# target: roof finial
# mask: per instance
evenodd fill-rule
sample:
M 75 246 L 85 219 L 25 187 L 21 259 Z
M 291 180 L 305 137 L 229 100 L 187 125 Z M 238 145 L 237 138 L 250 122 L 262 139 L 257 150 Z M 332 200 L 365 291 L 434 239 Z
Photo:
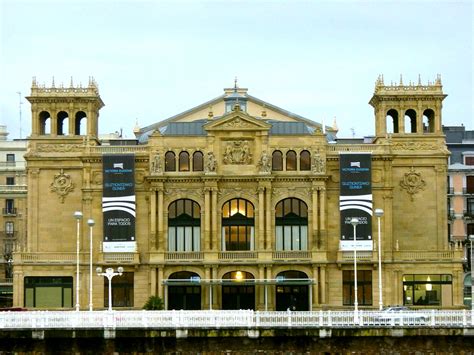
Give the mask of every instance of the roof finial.
M 209 119 L 212 119 L 213 115 L 212 104 L 211 106 L 210 104 L 209 109 L 208 115 Z
M 399 85 L 402 86 L 403 84 L 402 74 L 400 74 L 400 81 Z
M 54 89 L 55 85 L 55 80 L 53 75 L 52 80 L 52 86 Z
M 234 92 L 237 92 L 237 87 L 238 89 L 237 82 L 237 76 L 235 76 L 234 83 Z
M 419 73 L 418 78 L 418 86 L 421 86 L 421 76 Z

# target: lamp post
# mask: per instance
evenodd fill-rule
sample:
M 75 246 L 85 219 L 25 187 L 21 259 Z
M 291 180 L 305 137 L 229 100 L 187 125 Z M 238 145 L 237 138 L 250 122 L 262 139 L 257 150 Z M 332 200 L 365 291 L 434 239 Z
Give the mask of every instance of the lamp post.
M 359 223 L 359 219 L 355 217 L 353 217 L 350 222 L 352 224 L 353 228 L 353 233 L 354 243 L 353 247 L 354 267 L 354 321 L 356 324 L 359 322 L 358 315 L 358 298 L 357 277 L 357 262 L 356 241 L 356 228 Z
M 470 260 L 471 280 L 471 322 L 473 322 L 474 324 L 474 294 L 473 275 L 473 247 L 474 235 L 470 235 L 469 237 L 470 243 Z
M 79 262 L 80 240 L 80 225 L 83 215 L 81 211 L 75 211 L 74 214 L 74 218 L 75 218 L 77 222 L 76 235 L 76 306 L 75 304 L 76 311 L 80 311 L 79 292 L 80 288 L 79 284 L 80 280 L 79 275 Z
M 101 267 L 97 267 L 96 271 L 98 276 L 103 276 L 107 277 L 109 283 L 108 284 L 108 311 L 112 311 L 112 278 L 115 276 L 121 276 L 123 272 L 123 267 L 118 267 L 116 272 L 115 273 L 113 268 L 107 268 L 105 272 L 102 272 L 102 268 Z
M 92 274 L 93 276 L 93 262 L 92 257 L 93 257 L 92 253 L 93 249 L 93 226 L 95 225 L 95 221 L 92 219 L 88 219 L 87 224 L 89 225 L 89 229 L 90 249 L 90 256 L 89 265 L 90 269 L 89 278 L 90 283 L 89 288 L 89 311 L 92 311 L 93 309 L 92 295 L 93 283 Z
M 381 253 L 381 217 L 382 217 L 384 213 L 383 209 L 375 209 L 374 213 L 377 218 L 378 222 L 378 271 L 379 275 L 378 279 L 379 291 L 379 310 L 383 310 L 383 304 L 382 279 L 382 265 L 381 258 L 382 260 Z

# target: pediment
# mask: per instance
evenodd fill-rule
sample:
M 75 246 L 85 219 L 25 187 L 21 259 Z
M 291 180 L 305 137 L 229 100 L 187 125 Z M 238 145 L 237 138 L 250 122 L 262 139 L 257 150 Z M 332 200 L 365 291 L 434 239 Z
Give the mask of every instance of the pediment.
M 261 120 L 249 115 L 244 112 L 240 111 L 234 111 L 206 124 L 203 128 L 207 131 L 225 130 L 226 131 L 268 131 L 271 127 L 271 125 Z

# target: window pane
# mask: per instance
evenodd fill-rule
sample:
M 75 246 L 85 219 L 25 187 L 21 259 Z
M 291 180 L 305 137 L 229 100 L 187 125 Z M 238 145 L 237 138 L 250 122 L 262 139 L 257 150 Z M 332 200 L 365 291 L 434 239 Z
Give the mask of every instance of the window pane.
M 283 157 L 281 152 L 279 151 L 274 151 L 272 155 L 272 170 L 277 171 L 282 171 L 283 169 Z
M 288 171 L 292 171 L 296 170 L 296 153 L 293 151 L 288 151 L 286 155 L 286 170 Z
M 176 170 L 175 153 L 170 151 L 165 154 L 165 171 L 174 171 Z
M 310 170 L 311 163 L 310 158 L 310 153 L 307 151 L 305 150 L 300 153 L 300 170 L 305 171 Z
M 184 230 L 185 237 L 184 240 L 184 250 L 189 252 L 193 250 L 193 227 L 185 227 Z
M 179 171 L 188 171 L 190 170 L 189 163 L 189 155 L 188 153 L 183 151 L 184 152 L 180 152 L 179 157 Z
M 280 251 L 283 250 L 283 227 L 281 226 L 276 226 L 276 250 Z
M 300 233 L 301 245 L 301 249 L 299 250 L 308 250 L 307 226 L 300 226 Z
M 169 227 L 168 230 L 168 245 L 169 251 L 176 251 L 176 245 L 175 238 L 176 228 L 174 227 Z
M 193 227 L 193 251 L 200 251 L 200 227 Z
M 291 231 L 292 227 L 290 226 L 284 226 L 284 250 L 291 250 L 291 245 L 292 235 Z
M 176 228 L 177 232 L 177 251 L 184 251 L 184 228 L 182 227 L 178 227 Z
M 203 153 L 198 151 L 193 154 L 193 171 L 203 171 Z

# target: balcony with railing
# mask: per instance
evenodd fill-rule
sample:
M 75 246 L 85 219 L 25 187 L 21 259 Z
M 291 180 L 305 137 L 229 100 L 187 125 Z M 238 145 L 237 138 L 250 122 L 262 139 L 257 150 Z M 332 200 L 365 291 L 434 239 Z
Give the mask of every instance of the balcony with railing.
M 472 188 L 463 187 L 463 191 L 462 189 L 464 195 L 474 195 L 474 189 Z
M 27 193 L 27 185 L 0 185 L 0 193 L 14 193 L 18 194 L 19 193 Z
M 218 259 L 221 261 L 229 261 L 236 262 L 240 261 L 245 262 L 254 262 L 257 260 L 258 256 L 258 252 L 254 251 L 222 251 L 218 253 Z
M 16 216 L 17 214 L 17 208 L 11 207 L 5 207 L 7 208 L 2 208 L 2 212 L 3 216 Z

